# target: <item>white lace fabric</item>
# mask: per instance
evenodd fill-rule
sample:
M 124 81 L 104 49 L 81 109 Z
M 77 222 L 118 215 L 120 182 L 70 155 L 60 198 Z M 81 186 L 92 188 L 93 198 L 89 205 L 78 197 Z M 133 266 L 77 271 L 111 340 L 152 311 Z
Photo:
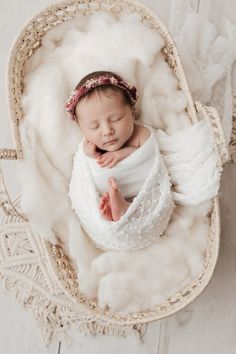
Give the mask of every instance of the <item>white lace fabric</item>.
M 127 251 L 140 249 L 148 246 L 155 240 L 165 231 L 167 227 L 174 208 L 174 204 L 171 191 L 171 185 L 167 170 L 161 156 L 156 138 L 155 139 L 156 155 L 154 159 L 154 163 L 139 192 L 124 215 L 117 222 L 104 220 L 100 214 L 98 207 L 100 197 L 98 192 L 95 187 L 88 164 L 87 164 L 82 144 L 80 144 L 74 159 L 74 165 L 70 184 L 69 193 L 73 208 L 78 216 L 85 231 L 98 247 L 104 250 L 112 250 Z

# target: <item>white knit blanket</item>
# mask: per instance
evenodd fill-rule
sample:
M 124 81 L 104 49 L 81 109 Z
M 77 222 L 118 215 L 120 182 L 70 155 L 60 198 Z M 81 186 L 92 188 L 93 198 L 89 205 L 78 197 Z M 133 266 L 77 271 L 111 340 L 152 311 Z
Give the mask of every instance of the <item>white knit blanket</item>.
M 72 202 L 72 206 L 79 218 L 84 229 L 97 246 L 105 250 L 118 250 L 123 251 L 140 249 L 149 245 L 161 235 L 167 227 L 174 207 L 168 173 L 160 153 L 154 129 L 153 129 L 149 138 L 142 146 L 129 156 L 111 169 L 104 169 L 98 166 L 95 160 L 87 157 L 83 151 L 83 140 L 79 145 L 79 147 L 75 155 L 72 176 L 70 184 L 69 195 Z M 116 222 L 103 219 L 98 208 L 100 196 L 95 184 L 99 187 L 102 194 L 109 176 L 115 176 L 122 192 L 125 197 L 129 197 L 134 196 L 132 203 L 124 215 Z

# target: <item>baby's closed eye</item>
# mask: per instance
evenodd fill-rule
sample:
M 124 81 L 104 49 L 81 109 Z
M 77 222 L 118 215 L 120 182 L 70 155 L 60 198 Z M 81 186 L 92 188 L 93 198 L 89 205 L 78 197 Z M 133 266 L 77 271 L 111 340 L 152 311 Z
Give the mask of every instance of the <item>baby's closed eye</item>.
M 111 122 L 115 122 L 120 120 L 125 117 L 123 116 L 119 116 L 121 117 L 116 118 L 118 117 L 111 119 Z

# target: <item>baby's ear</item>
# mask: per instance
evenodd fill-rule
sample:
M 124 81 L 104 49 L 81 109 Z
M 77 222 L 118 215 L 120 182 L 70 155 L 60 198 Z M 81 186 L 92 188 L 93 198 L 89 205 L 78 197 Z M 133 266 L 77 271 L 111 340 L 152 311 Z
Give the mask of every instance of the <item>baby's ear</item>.
M 75 111 L 75 120 L 78 125 L 80 125 L 79 122 L 79 118 L 78 113 L 77 115 Z
M 132 108 L 132 113 L 135 120 L 136 113 L 135 109 L 135 105 L 133 105 Z
M 75 118 L 77 123 L 79 124 L 79 116 L 78 103 L 75 108 Z

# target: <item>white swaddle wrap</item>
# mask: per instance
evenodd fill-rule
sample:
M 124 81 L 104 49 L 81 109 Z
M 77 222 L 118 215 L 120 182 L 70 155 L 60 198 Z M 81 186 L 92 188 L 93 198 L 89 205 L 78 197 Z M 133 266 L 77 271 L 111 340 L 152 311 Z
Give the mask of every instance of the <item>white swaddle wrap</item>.
M 213 197 L 218 193 L 220 182 L 220 172 L 217 167 L 217 154 L 215 150 L 213 138 L 207 122 L 202 120 L 192 126 L 169 136 L 163 131 L 151 129 L 151 134 L 144 144 L 132 154 L 111 169 L 99 167 L 95 160 L 86 156 L 83 151 L 83 140 L 80 144 L 74 158 L 74 165 L 70 184 L 69 193 L 73 208 L 78 216 L 84 229 L 97 246 L 106 250 L 133 250 L 146 247 L 159 237 L 167 227 L 174 207 L 174 202 L 184 205 L 197 205 Z M 116 222 L 104 220 L 101 216 L 98 207 L 100 195 L 108 189 L 107 180 L 110 175 L 115 177 L 123 195 L 127 198 L 134 197 L 133 201 L 125 214 Z M 170 180 L 174 186 L 172 192 Z
M 143 248 L 149 245 L 162 234 L 167 227 L 174 207 L 168 173 L 161 156 L 154 129 L 152 129 L 150 136 L 143 145 L 134 152 L 111 169 L 100 167 L 95 160 L 88 157 L 84 154 L 83 147 L 83 140 L 80 144 L 74 158 L 74 165 L 70 184 L 69 193 L 73 208 L 78 216 L 84 229 L 97 246 L 105 250 L 134 250 Z M 124 215 L 117 222 L 104 220 L 100 213 L 98 206 L 100 198 L 100 194 L 108 190 L 107 177 L 114 176 L 117 180 L 120 190 L 125 198 L 135 197 Z
M 119 188 L 122 194 L 126 199 L 133 198 L 138 194 L 143 184 L 145 179 L 151 170 L 154 164 L 156 156 L 156 145 L 154 140 L 156 139 L 154 129 L 148 127 L 151 132 L 149 137 L 140 148 L 139 148 L 112 168 L 105 167 L 101 168 L 98 164 L 96 160 L 86 155 L 84 156 L 91 172 L 94 183 L 97 190 L 101 195 L 108 190 L 108 177 L 114 176 L 119 186 Z

